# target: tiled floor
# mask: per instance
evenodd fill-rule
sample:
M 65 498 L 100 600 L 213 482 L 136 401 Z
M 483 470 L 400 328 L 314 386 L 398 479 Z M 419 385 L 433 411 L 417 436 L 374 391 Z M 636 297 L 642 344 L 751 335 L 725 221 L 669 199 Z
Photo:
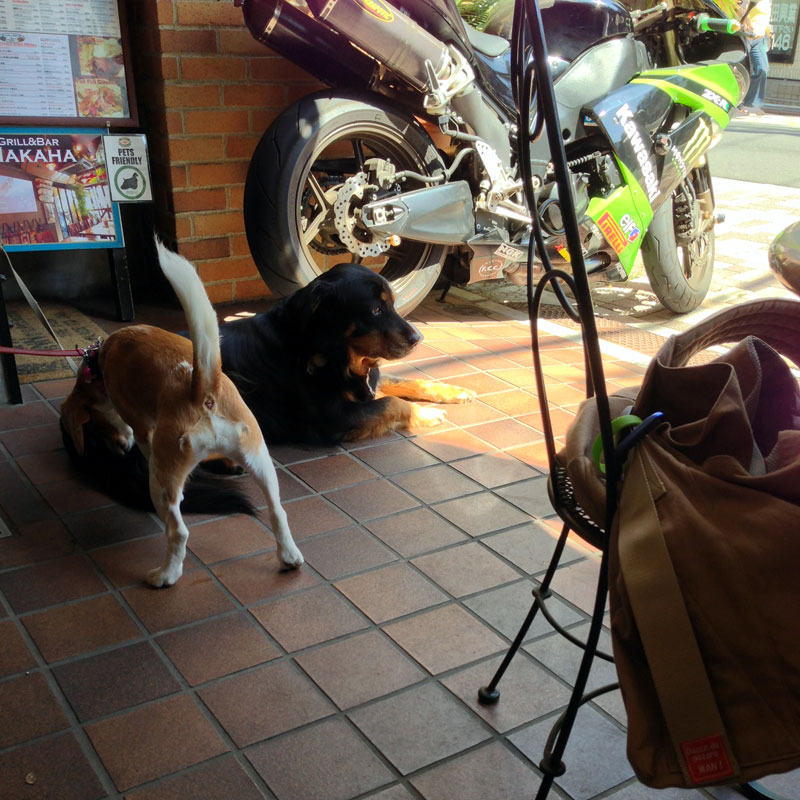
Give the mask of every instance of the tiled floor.
M 274 798 L 281 800 L 409 800 L 508 800 L 532 797 L 539 782 L 536 766 L 550 725 L 566 702 L 578 653 L 539 618 L 503 682 L 500 704 L 482 708 L 475 694 L 491 675 L 530 604 L 531 577 L 543 574 L 559 526 L 546 499 L 544 455 L 527 327 L 457 293 L 444 306 L 430 298 L 414 315 L 426 338 L 411 358 L 391 372 L 428 375 L 475 389 L 478 400 L 450 408 L 448 423 L 419 435 L 401 435 L 329 449 L 273 447 L 290 524 L 307 562 L 298 572 L 280 572 L 266 519 L 192 517 L 185 574 L 174 588 L 154 591 L 141 581 L 163 552 L 161 525 L 154 515 L 119 507 L 76 477 L 61 446 L 56 417 L 69 380 L 26 385 L 24 407 L 0 407 L 0 504 L 14 535 L 0 539 L 0 796 L 4 798 L 176 800 Z M 703 797 L 706 793 L 650 792 L 637 784 L 624 756 L 624 711 L 616 693 L 582 709 L 554 797 L 590 798 Z M 555 582 L 554 612 L 564 625 L 584 630 L 597 567 L 597 554 L 571 541 Z M 562 435 L 582 395 L 582 353 L 573 339 L 546 335 L 545 360 L 557 432 Z M 606 360 L 612 387 L 639 383 L 643 368 L 618 349 Z M 613 680 L 613 667 L 600 663 L 591 684 Z M 789 797 L 797 787 L 786 777 L 777 783 Z

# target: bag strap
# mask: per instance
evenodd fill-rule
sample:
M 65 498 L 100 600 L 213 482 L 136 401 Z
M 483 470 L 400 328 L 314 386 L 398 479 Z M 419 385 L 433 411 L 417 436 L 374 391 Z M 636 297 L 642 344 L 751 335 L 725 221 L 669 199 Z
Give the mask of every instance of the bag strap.
M 800 302 L 791 299 L 771 298 L 750 301 L 715 313 L 687 330 L 670 338 L 656 355 L 656 360 L 666 366 L 677 367 L 685 365 L 693 355 L 715 345 L 736 342 L 751 336 L 756 336 L 800 367 L 800 338 L 797 333 L 800 328 Z
M 655 503 L 666 492 L 646 453 L 646 442 L 641 442 L 629 456 L 618 513 L 619 523 L 617 542 L 620 567 L 663 715 L 687 785 L 699 785 L 732 778 L 740 772 L 723 724 L 664 538 Z

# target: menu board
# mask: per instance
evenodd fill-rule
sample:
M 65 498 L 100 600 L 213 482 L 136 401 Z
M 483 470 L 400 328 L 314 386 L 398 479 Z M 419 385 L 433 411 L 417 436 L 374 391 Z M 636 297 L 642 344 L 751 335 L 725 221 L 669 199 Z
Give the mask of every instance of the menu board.
M 116 126 L 136 124 L 124 13 L 123 0 L 0 0 L 0 125 L 25 123 L 96 125 L 103 121 Z

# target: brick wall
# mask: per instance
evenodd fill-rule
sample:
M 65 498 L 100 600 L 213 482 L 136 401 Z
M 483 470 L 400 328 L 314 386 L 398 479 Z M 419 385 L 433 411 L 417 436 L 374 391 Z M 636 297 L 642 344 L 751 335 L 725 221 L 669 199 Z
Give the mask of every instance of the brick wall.
M 242 211 L 244 184 L 249 160 L 261 135 L 281 109 L 318 86 L 312 77 L 255 41 L 243 23 L 241 10 L 230 0 L 128 0 L 127 4 L 141 125 L 147 134 L 151 159 L 155 223 L 158 231 L 196 265 L 213 303 L 221 303 L 270 295 L 251 258 L 245 237 Z

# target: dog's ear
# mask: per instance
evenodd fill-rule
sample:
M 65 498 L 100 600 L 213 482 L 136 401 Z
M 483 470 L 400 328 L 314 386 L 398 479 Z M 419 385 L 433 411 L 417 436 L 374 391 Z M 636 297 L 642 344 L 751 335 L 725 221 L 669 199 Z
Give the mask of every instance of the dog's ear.
M 90 419 L 89 399 L 76 388 L 71 394 L 66 397 L 61 406 L 61 415 L 66 429 L 79 455 L 83 455 L 84 449 L 84 436 L 83 427 Z
M 318 278 L 306 286 L 294 292 L 287 300 L 285 308 L 294 328 L 307 334 L 320 329 L 330 322 L 330 313 L 337 290 L 335 285 L 322 279 Z

